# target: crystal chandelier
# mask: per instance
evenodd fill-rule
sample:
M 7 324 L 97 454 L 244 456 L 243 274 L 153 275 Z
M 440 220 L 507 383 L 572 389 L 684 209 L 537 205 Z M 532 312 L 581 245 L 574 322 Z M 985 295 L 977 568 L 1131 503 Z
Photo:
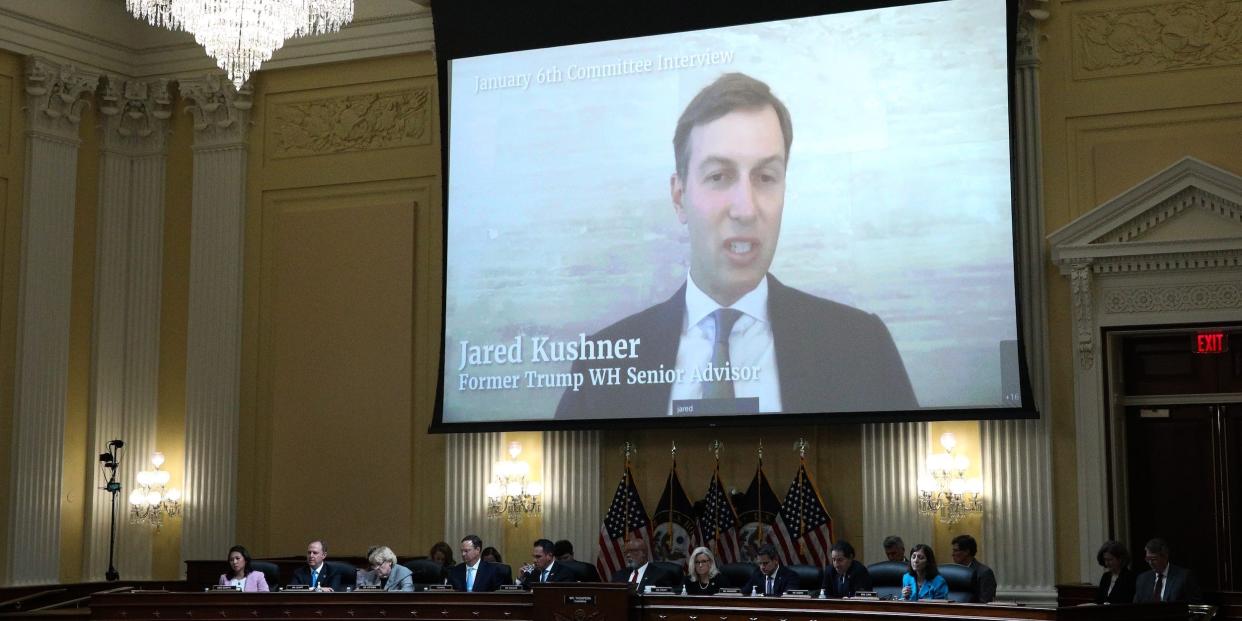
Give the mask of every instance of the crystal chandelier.
M 956 523 L 968 515 L 981 512 L 983 508 L 981 479 L 965 479 L 965 473 L 969 466 L 969 459 L 963 454 L 954 454 L 956 439 L 952 433 L 946 432 L 939 438 L 944 453 L 930 455 L 927 460 L 927 468 L 931 473 L 921 476 L 918 485 L 918 508 L 922 515 L 936 515 L 942 523 L 951 524 Z
M 250 75 L 290 38 L 336 32 L 353 20 L 353 0 L 126 0 L 126 8 L 134 16 L 154 26 L 189 32 L 226 73 L 239 91 Z
M 137 487 L 130 493 L 129 502 L 131 506 L 130 521 L 135 524 L 147 524 L 154 527 L 158 530 L 166 517 L 170 518 L 177 517 L 181 510 L 181 493 L 177 488 L 165 489 L 170 480 L 170 472 L 159 469 L 166 460 L 162 452 L 154 452 L 150 460 L 155 470 L 138 472 L 136 476 Z
M 486 486 L 486 492 L 488 505 L 487 514 L 489 518 L 506 517 L 513 526 L 517 527 L 524 515 L 532 515 L 541 513 L 540 500 L 542 485 L 538 482 L 528 482 L 530 467 L 527 462 L 516 460 L 521 451 L 521 444 L 515 441 L 508 444 L 509 459 L 496 462 L 494 466 L 493 481 Z

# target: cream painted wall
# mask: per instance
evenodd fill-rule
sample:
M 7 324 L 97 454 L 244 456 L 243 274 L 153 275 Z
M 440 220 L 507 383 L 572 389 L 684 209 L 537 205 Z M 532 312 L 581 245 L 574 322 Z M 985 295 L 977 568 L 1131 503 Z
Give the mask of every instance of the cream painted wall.
M 384 543 L 402 556 L 421 554 L 438 538 L 443 512 L 443 439 L 424 434 L 431 417 L 439 342 L 440 225 L 439 144 L 434 66 L 429 54 L 263 73 L 257 83 L 249 150 L 243 387 L 238 536 L 258 555 L 298 555 L 307 541 L 320 536 L 330 542 L 332 555 L 362 555 L 370 544 Z
M 1228 24 L 1242 17 L 1242 7 L 1233 2 L 1218 6 L 1220 13 L 1213 12 L 1209 4 L 1185 0 L 1154 2 L 1147 0 L 1062 0 L 1052 5 L 1052 18 L 1043 24 L 1040 78 L 1046 230 L 1051 233 L 1110 198 L 1188 155 L 1242 175 L 1242 58 Z M 1071 306 L 1068 281 L 1049 263 L 1047 270 L 1052 399 L 1053 467 L 1058 581 L 1077 582 L 1080 558 L 1094 553 L 1102 541 L 1079 541 L 1076 472 L 1075 416 L 1104 416 L 1101 412 L 1074 412 Z M 1159 15 L 1177 16 L 1168 21 Z

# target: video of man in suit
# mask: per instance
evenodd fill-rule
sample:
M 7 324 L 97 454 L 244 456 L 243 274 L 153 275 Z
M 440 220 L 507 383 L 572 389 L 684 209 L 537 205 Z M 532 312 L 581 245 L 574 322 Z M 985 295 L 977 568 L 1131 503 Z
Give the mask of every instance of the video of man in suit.
M 444 336 L 441 423 L 622 420 L 781 414 L 919 413 L 943 410 L 1012 408 L 1019 404 L 1005 2 L 954 0 L 772 22 L 451 60 Z

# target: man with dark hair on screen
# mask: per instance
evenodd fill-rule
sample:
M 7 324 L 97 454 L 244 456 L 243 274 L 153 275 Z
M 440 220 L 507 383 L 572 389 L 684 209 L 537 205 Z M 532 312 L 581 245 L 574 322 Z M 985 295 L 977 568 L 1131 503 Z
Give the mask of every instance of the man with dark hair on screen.
M 635 356 L 616 360 L 577 360 L 571 368 L 588 379 L 578 390 L 566 389 L 557 408 L 556 418 L 613 418 L 639 416 L 760 412 L 862 412 L 916 408 L 917 402 L 901 357 L 884 322 L 873 314 L 785 286 L 768 272 L 777 247 L 785 196 L 785 176 L 792 140 L 792 124 L 788 110 L 763 82 L 741 73 L 726 73 L 696 95 L 679 118 L 673 140 L 676 169 L 670 180 L 671 197 L 678 220 L 687 227 L 691 253 L 687 281 L 669 300 L 625 318 L 592 336 L 591 340 L 638 339 Z M 592 367 L 620 369 L 619 381 L 598 385 L 587 370 Z M 654 373 L 642 377 L 629 374 L 631 368 Z

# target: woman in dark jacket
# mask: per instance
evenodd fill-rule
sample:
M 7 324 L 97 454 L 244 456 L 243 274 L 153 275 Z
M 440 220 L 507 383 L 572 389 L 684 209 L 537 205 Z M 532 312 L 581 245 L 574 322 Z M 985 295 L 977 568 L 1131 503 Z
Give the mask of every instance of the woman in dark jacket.
M 1137 575 L 1128 567 L 1130 556 L 1125 546 L 1116 541 L 1106 541 L 1097 554 L 1097 562 L 1108 570 L 1103 574 L 1094 600 L 1096 604 L 1111 604 L 1132 603 L 1135 595 L 1135 587 Z
M 714 557 L 709 549 L 705 547 L 697 547 L 690 556 L 690 573 L 684 580 L 685 595 L 712 595 L 717 594 L 720 588 L 730 586 L 724 575 L 720 573 Z

